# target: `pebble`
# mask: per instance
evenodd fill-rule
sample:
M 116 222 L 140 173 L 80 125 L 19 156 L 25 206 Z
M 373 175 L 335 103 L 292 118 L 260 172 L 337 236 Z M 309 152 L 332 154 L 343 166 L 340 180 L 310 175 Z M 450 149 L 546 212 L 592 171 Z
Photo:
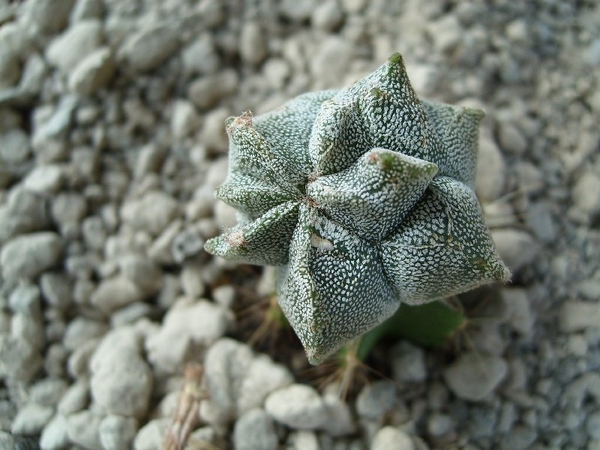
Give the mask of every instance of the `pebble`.
M 72 282 L 66 274 L 59 272 L 45 272 L 40 278 L 40 285 L 43 296 L 47 304 L 58 309 L 63 310 L 67 308 L 72 303 Z
M 105 9 L 102 0 L 77 0 L 70 15 L 70 23 L 74 23 L 85 20 L 92 19 L 101 19 L 105 13 Z
M 526 450 L 531 448 L 538 436 L 536 431 L 529 427 L 522 425 L 517 425 L 508 433 L 501 438 L 499 448 L 502 450 Z
M 132 303 L 140 301 L 143 297 L 142 291 L 131 280 L 122 275 L 102 280 L 95 290 L 92 294 L 90 299 L 90 303 L 108 316 L 112 313 Z
M 58 412 L 62 415 L 65 416 L 78 412 L 86 408 L 89 402 L 89 381 L 85 379 L 82 379 L 71 385 L 62 397 L 57 407 Z
M 68 371 L 71 376 L 78 379 L 84 378 L 89 376 L 89 362 L 99 343 L 99 338 L 95 338 L 87 341 L 77 348 L 73 350 L 67 362 Z
M 29 402 L 20 408 L 12 423 L 11 431 L 15 434 L 24 435 L 30 435 L 39 434 L 54 415 L 54 410 L 51 406 L 46 406 L 31 402 Z
M 322 424 L 321 429 L 330 436 L 335 437 L 352 435 L 356 433 L 356 427 L 349 404 L 340 397 L 340 385 L 332 384 L 325 388 L 322 396 L 328 416 L 327 420 Z
M 195 132 L 200 127 L 200 116 L 196 113 L 194 105 L 190 102 L 185 100 L 176 100 L 173 105 L 173 109 L 171 119 L 171 130 L 174 137 L 178 139 L 182 139 Z
M 138 424 L 136 419 L 130 417 L 126 417 L 118 415 L 108 415 L 102 419 L 99 428 L 99 438 L 102 444 L 104 450 L 126 450 L 130 449 L 132 443 L 135 438 L 138 428 Z
M 38 350 L 33 347 L 29 342 L 9 336 L 0 336 L 0 376 L 4 376 L 10 379 L 17 380 L 25 383 L 31 380 L 36 374 L 43 364 L 43 359 Z
M 264 60 L 267 55 L 267 47 L 266 34 L 258 22 L 253 21 L 243 22 L 240 34 L 239 49 L 240 55 L 243 62 L 250 65 L 258 65 Z
M 77 65 L 95 50 L 101 46 L 103 36 L 102 25 L 100 21 L 96 20 L 86 20 L 74 24 L 63 33 L 52 41 L 47 48 L 45 55 L 47 60 L 53 65 L 59 68 L 62 72 L 67 74 L 73 71 Z
M 31 401 L 39 405 L 44 406 L 55 407 L 59 402 L 61 398 L 68 389 L 68 384 L 64 379 L 48 377 L 37 382 L 30 388 L 29 397 Z
M 39 230 L 46 228 L 50 223 L 50 217 L 48 213 L 48 201 L 43 196 L 36 194 L 21 187 L 11 189 L 9 193 L 7 201 L 5 205 L 0 206 L 0 242 L 5 243 L 11 238 L 17 235 Z
M 28 135 L 21 128 L 13 128 L 0 134 L 0 160 L 8 165 L 17 165 L 27 160 L 31 153 Z
M 150 399 L 153 383 L 153 373 L 141 354 L 141 338 L 133 328 L 125 326 L 113 330 L 105 336 L 96 350 L 90 362 L 91 377 L 90 382 L 91 393 L 95 401 L 109 413 L 140 418 L 146 414 Z
M 498 124 L 498 141 L 502 149 L 509 153 L 522 155 L 527 149 L 527 141 L 515 123 L 511 121 L 500 121 Z
M 464 31 L 456 16 L 448 14 L 435 21 L 431 22 L 427 28 L 436 48 L 442 52 L 447 52 L 453 50 L 461 41 L 463 39 Z
M 188 228 L 180 231 L 173 239 L 171 245 L 171 254 L 174 261 L 179 264 L 183 263 L 186 259 L 195 257 L 203 248 L 205 242 L 200 234 L 198 229 Z
M 298 384 L 295 384 L 276 390 L 267 397 L 265 403 L 265 409 L 270 416 L 276 421 L 292 428 L 297 429 L 307 429 L 311 430 L 320 429 L 328 419 L 327 409 L 323 400 L 317 391 L 310 386 Z
M 409 435 L 397 428 L 390 426 L 385 426 L 376 432 L 370 447 L 371 450 L 415 450 L 415 446 Z
M 36 277 L 44 271 L 55 266 L 58 262 L 63 250 L 63 243 L 59 236 L 53 232 L 40 232 L 16 237 L 7 242 L 4 246 L 1 253 L 1 257 L 2 272 L 5 279 L 20 279 L 27 278 L 32 279 Z
M 594 327 L 599 327 L 600 321 L 600 303 L 589 301 L 570 300 L 563 304 L 559 315 L 559 321 L 560 327 L 563 332 L 570 333 L 579 331 Z
M 495 390 L 507 375 L 508 370 L 508 366 L 504 360 L 497 356 L 475 353 L 464 353 L 451 365 L 444 370 L 444 377 L 448 385 L 454 394 L 459 398 L 471 401 L 481 401 Z
M 112 78 L 116 69 L 111 49 L 107 47 L 102 47 L 89 54 L 78 64 L 74 70 L 70 73 L 68 83 L 70 90 L 85 96 L 89 96 L 93 94 L 98 90 L 108 85 Z
M 523 336 L 527 336 L 531 334 L 533 326 L 535 320 L 530 307 L 530 302 L 526 290 L 517 288 L 515 289 L 502 289 L 502 298 L 508 309 L 508 321 L 512 328 Z
M 169 310 L 163 321 L 159 332 L 149 337 L 146 342 L 146 348 L 149 358 L 156 370 L 168 373 L 172 373 L 178 370 L 193 356 L 199 351 L 205 349 L 222 336 L 229 329 L 232 320 L 231 312 L 217 305 L 206 300 L 193 301 L 185 298 L 175 303 Z
M 167 418 L 154 419 L 150 421 L 139 430 L 134 440 L 133 446 L 134 450 L 156 450 L 162 447 L 166 431 L 170 424 L 172 419 L 167 417 Z
M 98 449 L 102 448 L 98 431 L 103 417 L 89 410 L 85 410 L 69 415 L 67 418 L 67 431 L 70 441 L 87 449 Z
M 399 400 L 395 384 L 389 381 L 381 380 L 366 385 L 359 394 L 356 400 L 356 410 L 360 417 L 368 419 L 378 419 L 388 412 L 393 410 Z
M 320 89 L 327 88 L 338 88 L 342 87 L 349 68 L 349 63 L 353 58 L 355 48 L 350 42 L 336 35 L 330 35 L 320 44 L 315 54 L 311 59 L 310 66 L 310 71 L 316 86 Z
M 516 273 L 526 266 L 533 263 L 541 249 L 539 244 L 528 232 L 514 228 L 505 228 L 501 229 L 495 229 L 491 231 L 491 235 L 498 251 L 502 259 L 511 272 Z
M 24 22 L 34 24 L 42 31 L 51 33 L 61 31 L 67 25 L 70 13 L 75 0 L 58 0 L 50 4 L 43 0 L 34 0 L 25 4 L 24 18 Z
M 202 33 L 197 37 L 187 46 L 182 51 L 182 61 L 185 74 L 193 75 L 205 75 L 214 73 L 219 69 L 220 63 L 220 58 L 217 51 L 214 39 L 210 33 Z
M 313 10 L 318 6 L 318 2 L 314 0 L 284 0 L 279 3 L 279 11 L 282 16 L 294 22 L 301 22 L 309 19 Z
M 328 0 L 318 5 L 313 11 L 311 15 L 311 22 L 313 27 L 319 29 L 330 32 L 338 29 L 343 22 L 344 18 L 344 15 L 336 0 Z
M 56 165 L 42 165 L 44 166 L 39 166 L 32 170 L 23 182 L 23 186 L 27 189 L 36 193 L 50 195 L 60 189 L 63 179 L 63 172 L 60 166 Z
M 286 449 L 291 450 L 320 450 L 319 440 L 314 432 L 306 430 L 292 431 L 288 436 Z
M 69 322 L 63 340 L 64 347 L 69 350 L 74 351 L 81 347 L 85 343 L 105 334 L 109 327 L 105 323 L 98 320 L 90 319 L 81 316 L 75 318 Z
M 150 71 L 156 68 L 167 59 L 173 56 L 179 45 L 179 38 L 178 31 L 174 26 L 163 24 L 158 24 L 149 27 L 134 34 L 128 38 L 121 49 L 122 55 L 132 69 L 138 72 L 145 72 Z
M 146 231 L 154 236 L 160 234 L 177 214 L 179 210 L 178 202 L 172 196 L 160 191 L 149 191 L 140 198 L 126 201 L 120 209 L 120 213 L 122 220 L 136 229 Z
M 504 192 L 506 184 L 506 164 L 499 149 L 488 130 L 484 130 L 480 135 L 477 159 L 476 180 L 476 191 L 479 199 L 483 202 L 491 202 L 501 197 Z
M 222 100 L 234 93 L 237 88 L 238 82 L 238 77 L 235 71 L 229 69 L 221 72 L 202 77 L 192 82 L 189 86 L 187 93 L 190 100 L 199 108 L 203 110 L 210 109 Z
M 587 171 L 577 178 L 571 192 L 572 201 L 577 211 L 578 215 L 585 219 L 585 223 L 591 223 L 591 221 L 600 215 L 600 177 L 592 171 Z
M 236 450 L 252 450 L 256 449 L 267 450 L 278 450 L 278 437 L 276 433 L 273 421 L 263 409 L 259 408 L 255 408 L 248 411 L 241 415 L 236 422 L 233 433 L 233 442 Z
M 426 380 L 427 376 L 427 369 L 425 363 L 425 354 L 422 348 L 413 345 L 406 341 L 402 341 L 393 347 L 390 352 L 390 356 L 392 365 L 392 371 L 395 381 L 401 384 L 406 383 L 422 382 Z
M 66 448 L 70 442 L 67 429 L 67 418 L 61 414 L 56 414 L 47 424 L 42 431 L 39 443 L 42 450 L 60 450 Z
M 227 108 L 223 107 L 223 108 L 214 109 L 205 115 L 204 122 L 202 129 L 202 142 L 211 153 L 225 153 L 228 148 L 228 141 L 225 129 L 225 122 L 227 118 L 231 116 Z
M 40 290 L 37 285 L 31 284 L 22 284 L 17 287 L 11 292 L 8 303 L 12 312 L 28 315 L 40 315 L 41 313 Z

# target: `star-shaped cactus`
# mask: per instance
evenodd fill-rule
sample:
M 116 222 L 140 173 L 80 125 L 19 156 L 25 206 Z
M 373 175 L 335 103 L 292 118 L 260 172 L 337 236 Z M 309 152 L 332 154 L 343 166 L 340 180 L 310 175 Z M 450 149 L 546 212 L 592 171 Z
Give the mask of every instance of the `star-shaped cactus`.
M 483 114 L 480 110 L 419 101 L 410 85 L 401 56 L 394 53 L 382 67 L 346 89 L 300 95 L 276 111 L 253 118 L 249 111 L 226 122 L 230 143 L 230 163 L 228 177 L 215 195 L 239 211 L 240 224 L 206 243 L 209 253 L 244 263 L 278 266 L 278 303 L 303 344 L 311 363 L 317 364 L 341 346 L 378 325 L 394 314 L 402 302 L 415 305 L 457 294 L 489 282 L 507 280 L 509 273 L 493 246 L 474 189 L 478 127 Z

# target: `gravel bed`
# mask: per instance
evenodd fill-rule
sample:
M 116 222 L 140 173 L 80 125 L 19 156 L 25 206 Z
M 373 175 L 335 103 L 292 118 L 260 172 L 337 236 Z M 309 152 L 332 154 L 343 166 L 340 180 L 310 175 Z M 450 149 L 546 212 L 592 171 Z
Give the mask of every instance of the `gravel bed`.
M 413 450 L 460 448 L 464 450 L 575 449 L 600 450 L 600 80 L 600 5 L 592 1 L 294 0 L 127 0 L 0 0 L 0 449 L 159 449 L 170 429 L 188 362 L 204 363 L 203 400 L 186 449 Z M 263 113 L 304 92 L 344 86 L 372 71 L 397 50 L 403 54 L 411 80 L 420 98 L 484 108 L 476 189 L 501 255 L 514 274 L 511 284 L 480 290 L 463 298 L 474 316 L 447 349 L 427 350 L 402 341 L 378 346 L 369 361 L 379 373 L 366 373 L 369 382 L 341 401 L 336 383 L 320 384 L 316 379 L 329 373 L 310 369 L 296 340 L 284 333 L 268 345 L 250 346 L 249 303 L 269 290 L 270 270 L 231 265 L 203 251 L 204 242 L 235 222 L 235 212 L 212 197 L 227 172 L 227 143 L 223 120 L 244 110 Z

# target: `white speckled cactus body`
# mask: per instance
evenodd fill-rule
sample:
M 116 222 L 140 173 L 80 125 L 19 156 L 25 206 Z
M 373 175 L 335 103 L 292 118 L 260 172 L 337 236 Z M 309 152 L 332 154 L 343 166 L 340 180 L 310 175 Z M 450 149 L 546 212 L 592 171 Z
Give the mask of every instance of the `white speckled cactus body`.
M 411 87 L 400 54 L 395 54 L 376 71 L 346 89 L 301 95 L 274 112 L 256 117 L 247 112 L 226 122 L 231 145 L 229 174 L 216 196 L 239 210 L 240 224 L 206 243 L 209 253 L 244 263 L 279 266 L 278 302 L 304 346 L 311 363 L 316 364 L 349 341 L 376 327 L 396 312 L 401 303 L 420 304 L 459 293 L 489 282 L 506 280 L 510 274 L 494 248 L 473 190 L 475 173 L 478 126 L 483 114 L 478 110 L 420 101 Z

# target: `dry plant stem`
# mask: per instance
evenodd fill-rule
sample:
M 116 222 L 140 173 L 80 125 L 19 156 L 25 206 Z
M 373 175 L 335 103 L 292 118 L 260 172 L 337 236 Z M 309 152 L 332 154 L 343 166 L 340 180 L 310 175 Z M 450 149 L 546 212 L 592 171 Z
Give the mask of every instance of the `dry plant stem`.
M 199 409 L 201 400 L 209 398 L 206 390 L 202 385 L 204 370 L 203 366 L 198 363 L 189 363 L 184 370 L 185 381 L 180 394 L 177 406 L 174 412 L 172 421 L 166 432 L 165 439 L 163 443 L 162 450 L 183 450 L 188 438 L 198 421 L 199 417 Z

